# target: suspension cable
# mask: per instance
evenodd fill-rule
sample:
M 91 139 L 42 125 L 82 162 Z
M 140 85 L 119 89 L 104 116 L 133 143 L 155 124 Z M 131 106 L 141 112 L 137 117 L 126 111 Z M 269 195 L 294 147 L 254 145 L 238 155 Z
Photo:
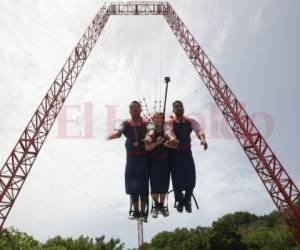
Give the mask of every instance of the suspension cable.
M 133 62 L 130 60 L 130 56 L 128 54 L 127 50 L 118 43 L 116 41 L 116 44 L 123 55 L 125 59 L 126 63 L 129 67 L 129 69 L 132 85 L 133 83 L 134 87 L 138 100 L 140 103 L 142 107 L 142 113 L 144 118 L 148 119 L 151 117 L 146 100 L 145 96 L 144 96 L 142 88 L 140 84 L 139 83 L 138 79 L 134 66 Z M 143 105 L 146 108 L 144 109 L 143 110 Z

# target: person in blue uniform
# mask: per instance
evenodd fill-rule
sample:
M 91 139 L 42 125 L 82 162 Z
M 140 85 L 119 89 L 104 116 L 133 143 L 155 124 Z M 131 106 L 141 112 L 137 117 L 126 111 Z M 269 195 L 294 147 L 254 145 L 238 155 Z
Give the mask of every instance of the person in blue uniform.
M 167 122 L 165 132 L 171 141 L 178 140 L 179 144 L 177 148 L 171 150 L 170 161 L 170 165 L 172 181 L 175 198 L 175 204 L 178 212 L 182 212 L 184 206 L 187 213 L 192 213 L 191 198 L 193 194 L 193 189 L 195 188 L 196 180 L 195 164 L 193 158 L 191 148 L 191 132 L 194 131 L 197 137 L 200 141 L 200 145 L 204 147 L 204 150 L 207 150 L 208 146 L 205 137 L 205 135 L 198 121 L 190 117 L 184 116 L 184 107 L 182 102 L 177 100 L 173 102 L 173 110 L 175 117 Z
M 169 148 L 173 148 L 177 145 L 170 145 L 168 141 L 165 140 L 163 130 L 164 117 L 162 112 L 155 112 L 152 118 L 155 126 L 155 132 L 152 138 L 153 140 L 151 144 L 145 144 L 145 149 L 150 152 L 150 182 L 151 192 L 152 198 L 154 202 L 154 206 L 152 212 L 152 217 L 157 218 L 159 212 L 166 218 L 169 214 L 167 207 L 165 203 L 166 196 L 169 189 L 170 177 L 169 154 L 170 156 Z
M 130 212 L 129 217 L 131 219 L 136 219 L 140 218 L 145 221 L 147 220 L 146 209 L 148 203 L 149 185 L 149 176 L 150 172 L 149 165 L 149 158 L 146 150 L 145 149 L 145 143 L 152 141 L 151 133 L 145 138 L 147 130 L 147 126 L 151 131 L 151 125 L 141 117 L 141 107 L 140 103 L 136 101 L 132 101 L 129 106 L 129 111 L 132 119 L 124 120 L 113 132 L 108 138 L 108 140 L 119 138 L 123 134 L 126 138 L 125 146 L 127 155 L 125 173 L 125 187 L 126 193 L 130 195 L 131 200 L 133 207 L 133 211 Z

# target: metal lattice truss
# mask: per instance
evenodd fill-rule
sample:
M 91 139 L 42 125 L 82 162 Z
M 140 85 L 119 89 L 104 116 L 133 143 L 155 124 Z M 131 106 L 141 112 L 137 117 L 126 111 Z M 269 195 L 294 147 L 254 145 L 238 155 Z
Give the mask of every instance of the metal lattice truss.
M 111 15 L 162 15 L 167 22 L 218 106 L 264 185 L 280 213 L 291 230 L 296 241 L 300 245 L 300 194 L 298 189 L 259 131 L 227 84 L 203 50 L 168 2 L 118 2 L 114 3 L 106 3 L 98 12 L 65 63 L 40 104 L 27 125 L 0 172 L 0 224 L 2 228 L 5 221 L 26 179 L 37 156 L 56 118 L 72 88 L 82 68 L 100 35 L 106 23 Z

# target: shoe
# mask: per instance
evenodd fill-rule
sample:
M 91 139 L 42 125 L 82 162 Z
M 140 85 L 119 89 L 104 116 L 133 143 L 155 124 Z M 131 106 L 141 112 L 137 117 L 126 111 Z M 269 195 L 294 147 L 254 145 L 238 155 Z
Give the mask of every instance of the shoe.
M 169 216 L 169 212 L 167 207 L 165 206 L 163 205 L 165 204 L 159 203 L 157 205 L 158 212 L 164 216 L 165 217 Z
M 144 221 L 142 222 L 147 222 L 147 214 L 144 212 L 140 212 L 140 215 L 139 220 Z
M 168 217 L 169 216 L 169 212 L 167 207 L 163 207 L 161 210 L 161 214 L 165 217 Z
M 187 213 L 191 213 L 192 212 L 192 208 L 191 203 L 190 201 L 186 202 L 185 201 L 184 207 L 185 205 L 185 209 Z
M 158 216 L 158 208 L 157 207 L 153 207 L 152 213 L 152 217 L 155 218 L 159 217 Z
M 158 202 L 155 206 L 157 210 L 158 213 L 161 213 L 161 211 L 163 208 L 163 204 L 159 203 Z
M 134 220 L 140 218 L 140 213 L 138 211 L 134 211 L 129 214 L 129 219 Z
M 183 211 L 183 203 L 179 202 L 178 203 L 176 206 L 177 211 L 180 213 L 184 212 Z

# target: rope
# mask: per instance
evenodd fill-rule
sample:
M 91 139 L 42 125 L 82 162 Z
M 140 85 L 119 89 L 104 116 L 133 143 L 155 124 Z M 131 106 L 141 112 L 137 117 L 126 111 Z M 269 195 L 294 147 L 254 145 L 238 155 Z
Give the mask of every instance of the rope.
M 118 41 L 122 40 L 120 39 L 116 39 L 115 42 L 116 46 L 118 47 L 125 59 L 125 60 L 129 67 L 129 71 L 131 79 L 131 81 L 134 87 L 137 98 L 141 105 L 142 109 L 142 113 L 143 117 L 147 120 L 151 120 L 151 114 L 149 108 L 149 106 L 146 99 L 141 85 L 138 78 L 136 71 L 136 67 L 133 59 L 129 55 L 127 49 L 122 46 L 121 45 Z M 163 79 L 162 74 L 162 55 L 161 43 L 158 44 L 157 54 L 158 54 L 156 62 L 155 73 L 154 79 L 155 85 L 154 95 L 155 97 L 153 109 L 154 112 L 162 112 L 163 105 L 162 100 L 162 83 Z M 159 95 L 159 101 L 158 98 L 158 93 Z M 159 89 L 159 94 L 158 92 Z
M 133 76 L 132 70 L 129 66 L 129 69 L 131 81 L 133 83 L 134 87 L 138 100 L 141 100 L 140 94 L 138 89 L 137 85 Z M 117 41 L 121 40 L 120 39 L 116 39 L 115 41 L 115 45 L 119 50 L 125 59 L 126 63 L 129 64 L 127 58 L 128 55 L 127 54 Z
M 129 61 L 129 65 L 131 68 L 133 72 L 135 79 L 136 84 L 139 89 L 140 92 L 142 96 L 142 106 L 144 105 L 146 113 L 146 118 L 151 118 L 151 115 L 149 111 L 147 102 L 145 97 L 141 86 L 138 79 L 136 72 L 135 65 L 133 60 L 130 59 L 132 58 L 128 56 L 128 53 L 127 56 L 127 60 Z
M 144 118 L 149 119 L 151 116 L 148 107 L 148 105 L 141 86 L 138 80 L 137 74 L 136 73 L 135 66 L 133 62 L 130 58 L 131 58 L 128 54 L 127 50 L 125 49 L 116 41 L 115 43 L 118 48 L 121 52 L 122 55 L 124 56 L 125 60 L 129 67 L 130 76 L 131 78 L 131 82 L 133 83 L 137 98 L 142 107 L 142 113 Z M 115 39 L 119 41 L 121 39 Z M 145 108 L 145 109 L 143 108 L 144 106 Z

